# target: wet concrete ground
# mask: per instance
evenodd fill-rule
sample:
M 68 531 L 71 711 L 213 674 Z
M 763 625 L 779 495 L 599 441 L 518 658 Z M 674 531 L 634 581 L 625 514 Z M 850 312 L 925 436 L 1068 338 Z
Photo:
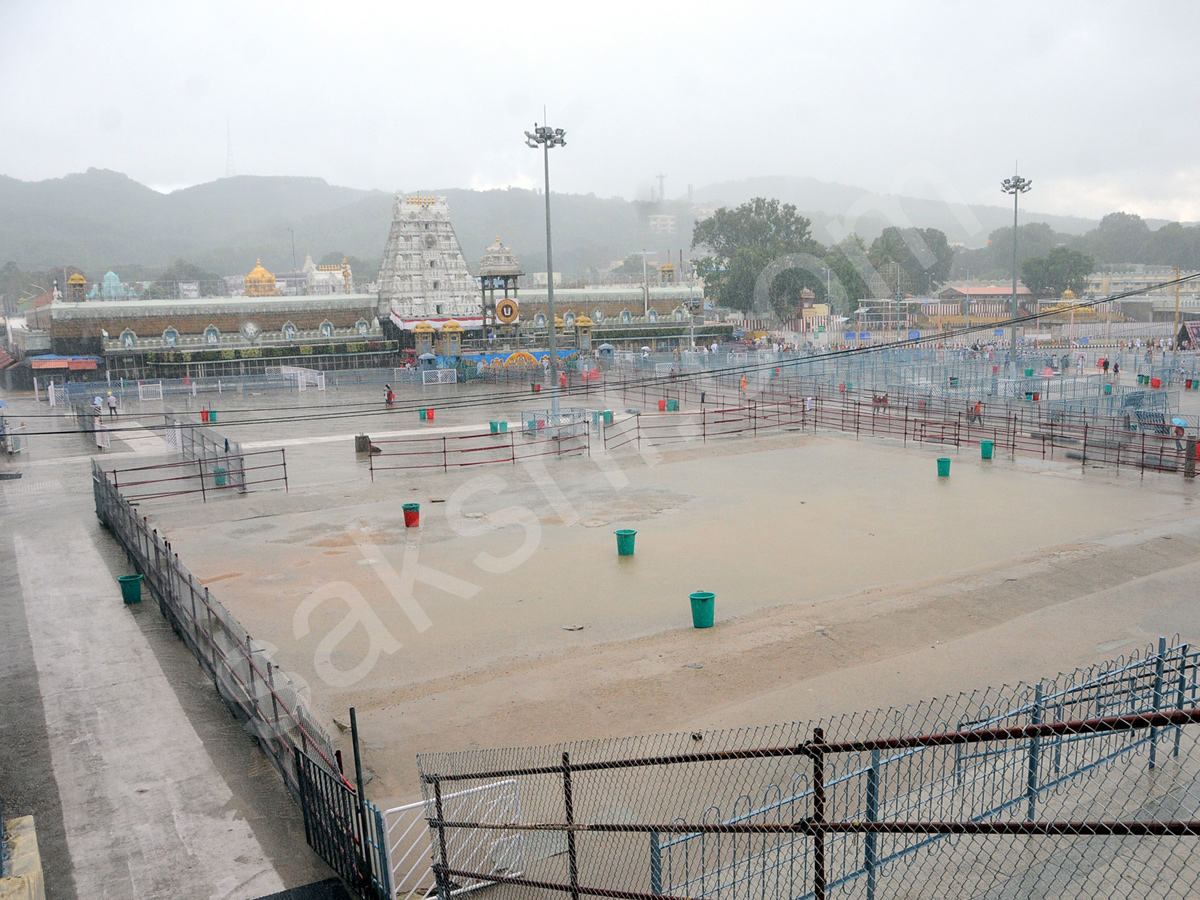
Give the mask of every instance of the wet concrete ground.
M 371 797 L 383 804 L 415 796 L 416 752 L 775 722 L 876 707 L 1058 672 L 1140 648 L 1162 633 L 1200 634 L 1193 594 L 1200 537 L 1194 485 L 1177 476 L 1079 467 L 1079 463 L 977 459 L 977 449 L 955 454 L 950 479 L 936 478 L 934 460 L 945 450 L 836 436 L 787 433 L 521 465 L 425 473 L 370 473 L 353 450 L 353 435 L 442 434 L 485 429 L 491 419 L 516 420 L 533 398 L 516 386 L 497 403 L 459 405 L 496 395 L 495 389 L 460 386 L 401 389 L 397 409 L 383 410 L 379 389 L 221 397 L 216 428 L 248 448 L 286 447 L 291 490 L 228 494 L 204 504 L 192 496 L 142 504 L 188 565 L 287 669 L 305 680 L 331 734 L 352 704 L 360 711 Z M 81 492 L 93 450 L 81 435 L 32 436 L 29 458 L 1 465 L 25 470 L 28 499 L 7 485 L 6 533 L 22 533 L 22 554 L 39 536 L 78 522 L 106 565 L 91 591 L 111 604 L 121 563 Z M 244 796 L 270 790 L 271 771 L 252 788 L 229 774 L 254 763 L 232 761 L 203 727 L 196 730 L 265 856 L 288 885 L 320 877 L 310 865 L 300 874 L 282 862 L 282 848 L 301 845 L 283 807 L 269 816 L 246 811 Z M 139 466 L 166 456 L 155 433 L 162 405 L 149 403 L 125 409 L 104 466 Z M 186 651 L 167 634 L 152 646 L 177 697 L 188 684 Z M 696 589 L 716 592 L 717 626 L 691 629 L 687 594 Z M 70 421 L 17 400 L 34 430 L 71 429 Z M 636 556 L 618 559 L 612 531 L 622 526 L 638 529 Z M 166 629 L 153 608 L 132 614 L 144 634 Z M 422 527 L 405 530 L 400 504 L 421 502 Z M 12 645 L 30 647 L 28 622 L 4 631 Z M 597 396 L 578 405 L 625 409 L 623 398 Z M 42 760 L 40 785 L 67 778 Z M 427 403 L 437 410 L 435 423 L 420 422 L 414 409 Z M 202 718 L 191 698 L 182 705 L 192 723 Z M 17 602 L 28 620 L 28 587 Z
M 518 416 L 525 399 L 455 410 L 444 396 L 434 425 L 418 422 L 412 410 L 280 426 L 294 476 L 290 493 L 259 493 L 201 506 L 185 501 L 145 505 L 189 563 L 257 638 L 275 644 L 281 665 L 305 679 L 328 722 L 357 705 L 366 736 L 373 797 L 412 797 L 416 752 L 742 724 L 906 702 L 941 693 L 1057 672 L 1138 648 L 1161 633 L 1196 633 L 1194 617 L 1178 596 L 1195 552 L 1194 487 L 1184 479 L 1029 459 L 981 461 L 977 449 L 955 454 L 950 479 L 937 479 L 934 460 L 946 450 L 827 435 L 779 434 L 524 465 L 423 473 L 377 473 L 373 484 L 351 441 L 356 430 L 433 434 Z M 696 589 L 716 592 L 717 628 L 692 630 L 687 595 Z M 623 526 L 638 529 L 636 556 L 618 558 L 612 531 Z M 421 502 L 422 528 L 403 528 L 403 502 Z M 620 397 L 594 404 L 624 409 Z

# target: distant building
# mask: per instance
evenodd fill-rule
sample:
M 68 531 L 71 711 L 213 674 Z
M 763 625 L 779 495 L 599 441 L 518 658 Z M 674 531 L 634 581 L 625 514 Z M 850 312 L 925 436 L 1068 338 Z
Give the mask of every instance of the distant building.
M 383 258 L 379 279 L 380 315 L 389 317 L 398 327 L 409 330 L 422 320 L 454 318 L 468 328 L 482 328 L 482 312 L 478 286 L 471 275 L 450 219 L 448 205 L 444 197 L 415 194 L 396 198 L 393 207 L 393 219 Z
M 672 214 L 652 214 L 647 217 L 648 226 L 651 231 L 658 234 L 675 234 L 677 231 L 677 216 Z
M 354 289 L 353 274 L 344 256 L 340 265 L 316 265 L 310 255 L 306 255 L 305 262 L 301 270 L 305 279 L 305 293 L 312 295 L 319 294 L 352 293 Z
M 136 299 L 138 295 L 136 288 L 125 286 L 120 280 L 116 273 L 110 270 L 105 274 L 100 282 L 93 284 L 87 295 L 87 301 L 111 301 Z
M 277 288 L 275 277 L 263 267 L 259 258 L 255 267 L 245 278 L 244 297 L 265 297 L 278 296 L 280 292 Z

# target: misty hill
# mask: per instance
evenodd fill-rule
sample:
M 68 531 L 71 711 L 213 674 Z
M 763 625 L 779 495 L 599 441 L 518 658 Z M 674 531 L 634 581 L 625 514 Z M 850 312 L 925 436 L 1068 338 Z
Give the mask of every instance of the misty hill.
M 846 230 L 855 231 L 869 241 L 890 224 L 941 229 L 950 241 L 963 243 L 970 247 L 983 247 L 989 234 L 997 228 L 1012 227 L 1012 203 L 991 205 L 957 204 L 891 194 L 876 194 L 861 188 L 822 181 L 807 177 L 757 177 L 710 185 L 693 192 L 693 202 L 697 204 L 736 205 L 755 197 L 777 198 L 794 205 L 814 222 L 814 236 L 826 244 L 839 240 Z M 1025 207 L 1036 197 L 1036 192 L 1022 202 L 1021 223 L 1043 222 L 1061 234 L 1080 235 L 1096 227 L 1098 221 L 1079 217 L 1042 214 Z M 1165 223 L 1148 220 L 1152 228 Z M 997 198 L 1002 199 L 997 178 Z
M 332 186 L 320 178 L 238 176 L 161 194 L 115 171 L 93 170 L 35 183 L 0 176 L 0 263 L 11 259 L 27 271 L 74 264 L 94 279 L 110 268 L 140 266 L 159 271 L 179 257 L 209 271 L 231 274 L 249 271 L 259 257 L 272 272 L 291 270 L 293 231 L 297 264 L 336 252 L 373 261 L 380 260 L 390 227 L 392 193 Z M 814 221 L 814 235 L 826 244 L 836 241 L 849 226 L 869 242 L 895 220 L 889 216 L 897 210 L 915 226 L 942 228 L 951 240 L 981 247 L 990 231 L 1011 222 L 1011 208 L 986 206 L 955 207 L 934 201 L 870 193 L 862 189 L 804 178 L 757 178 L 705 187 L 693 193 L 694 204 L 738 204 L 754 196 L 776 197 L 794 204 Z M 676 253 L 688 248 L 693 222 L 686 199 L 653 204 L 590 195 L 554 194 L 555 269 L 572 274 L 603 267 L 641 249 Z M 404 189 L 432 191 L 447 196 L 464 253 L 473 267 L 496 236 L 511 246 L 526 271 L 545 271 L 544 206 L 540 192 L 518 189 L 475 191 L 411 184 Z M 1022 222 L 1043 221 L 1059 232 L 1078 235 L 1097 223 L 1084 219 L 1023 212 Z M 657 234 L 649 228 L 649 214 L 674 213 L 678 227 L 674 234 Z

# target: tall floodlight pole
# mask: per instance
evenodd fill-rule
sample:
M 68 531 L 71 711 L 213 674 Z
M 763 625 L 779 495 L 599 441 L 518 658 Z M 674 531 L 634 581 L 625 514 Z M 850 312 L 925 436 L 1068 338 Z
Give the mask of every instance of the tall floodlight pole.
M 1016 174 L 1011 178 L 1005 179 L 1002 183 L 1002 191 L 1014 197 L 1013 261 L 1012 266 L 1012 298 L 1011 307 L 1012 322 L 1010 328 L 1010 357 L 1014 373 L 1016 369 L 1016 320 L 1019 314 L 1018 310 L 1017 287 L 1017 239 L 1018 203 L 1020 194 L 1027 192 L 1031 189 L 1032 181 Z
M 559 412 L 554 295 L 554 271 L 552 257 L 549 169 L 548 164 L 548 149 L 557 146 L 565 146 L 565 133 L 563 129 L 553 129 L 546 125 L 537 126 L 536 122 L 534 132 L 525 131 L 527 146 L 536 149 L 539 145 L 543 148 L 545 183 L 546 230 L 548 329 L 549 370 L 551 401 L 551 412 L 556 424 Z

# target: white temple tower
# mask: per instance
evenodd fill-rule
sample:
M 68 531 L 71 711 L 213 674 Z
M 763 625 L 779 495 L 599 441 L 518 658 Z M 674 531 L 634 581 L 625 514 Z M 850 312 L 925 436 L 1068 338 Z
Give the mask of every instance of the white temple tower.
M 448 205 L 444 197 L 416 194 L 396 197 L 393 209 L 393 219 L 379 275 L 381 316 L 390 316 L 396 323 L 440 319 L 481 319 L 481 307 L 478 285 L 471 275 L 450 220 Z

